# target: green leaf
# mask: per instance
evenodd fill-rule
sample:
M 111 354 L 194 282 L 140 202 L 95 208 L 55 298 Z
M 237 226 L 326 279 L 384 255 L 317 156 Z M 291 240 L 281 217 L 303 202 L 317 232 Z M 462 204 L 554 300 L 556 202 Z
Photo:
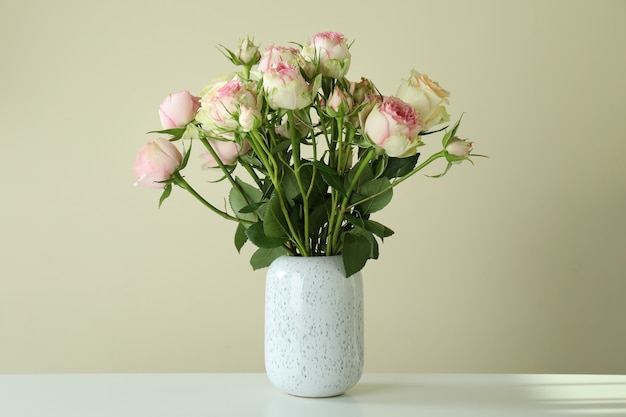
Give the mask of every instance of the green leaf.
M 375 238 L 373 234 L 368 232 L 364 232 L 362 235 L 369 241 L 370 247 L 370 253 L 369 258 L 372 259 L 378 259 L 379 255 L 379 248 L 378 243 Z
M 262 198 L 262 191 L 257 188 L 245 182 L 236 176 L 235 181 L 241 188 L 248 201 L 252 203 L 260 202 Z
M 275 248 L 260 248 L 255 251 L 250 260 L 250 263 L 254 270 L 255 270 L 267 267 L 276 259 L 281 256 L 290 254 L 283 246 Z
M 371 220 L 364 220 L 364 227 L 366 230 L 383 239 L 390 236 L 394 234 L 394 231 L 378 222 Z
M 186 127 L 182 127 L 180 128 L 176 128 L 160 130 L 150 131 L 147 133 L 152 133 L 167 134 L 172 136 L 173 137 L 168 139 L 171 141 L 175 141 L 180 139 L 186 130 Z
M 271 154 L 276 154 L 282 152 L 286 150 L 291 146 L 291 142 L 290 141 L 285 139 L 286 140 L 279 141 L 271 150 Z
M 312 237 L 316 238 L 321 227 L 328 222 L 331 209 L 332 200 L 330 198 L 320 204 L 315 206 L 311 212 L 309 216 L 310 233 Z
M 239 160 L 243 163 L 244 163 L 264 173 L 268 172 L 264 169 L 266 168 L 260 161 L 257 156 L 256 156 L 252 153 L 246 153 L 248 154 L 241 155 L 239 156 Z
M 263 226 L 265 235 L 269 237 L 281 238 L 282 237 L 289 237 L 287 222 L 281 209 L 279 197 L 277 194 L 273 194 L 270 200 L 264 217 Z
M 361 218 L 348 213 L 347 212 L 344 216 L 344 217 L 349 223 L 361 229 L 365 229 L 365 223 L 363 219 Z
M 256 211 L 263 205 L 267 203 L 267 201 L 260 201 L 262 202 L 252 203 L 247 206 L 242 208 L 239 212 L 242 213 L 252 213 Z
M 269 237 L 265 234 L 263 224 L 262 222 L 257 222 L 246 229 L 245 232 L 246 235 L 252 243 L 261 248 L 273 248 L 281 246 L 287 241 L 287 237 L 281 237 L 277 238 L 273 237 Z
M 236 217 L 239 219 L 251 222 L 257 221 L 257 216 L 253 213 L 242 213 L 241 210 L 249 205 L 243 194 L 234 186 L 229 193 L 229 199 L 230 205 Z
M 434 178 L 440 178 L 444 176 L 451 168 L 453 164 L 451 163 L 453 162 L 449 162 L 446 167 L 442 173 L 435 175 L 429 176 L 427 177 Z
M 231 51 L 222 45 L 220 44 L 218 48 L 217 49 L 227 58 L 235 65 L 241 65 L 241 62 L 237 56 Z
M 451 132 L 451 137 L 454 137 L 456 135 L 456 131 L 457 131 L 460 125 L 462 118 L 463 114 L 461 114 L 461 116 L 457 122 L 455 124 Z
M 235 246 L 238 252 L 240 253 L 242 248 L 248 239 L 245 226 L 241 223 L 239 223 L 235 232 L 234 240 Z
M 159 204 L 158 207 L 160 208 L 163 203 L 170 195 L 172 190 L 172 186 L 171 183 L 168 183 L 164 188 L 159 200 Z
M 406 158 L 397 158 L 389 157 L 388 164 L 383 174 L 385 176 L 390 179 L 398 177 L 402 177 L 406 175 L 411 172 L 416 165 L 418 161 L 420 154 L 418 153 L 414 155 Z
M 187 124 L 187 125 L 185 130 L 181 136 L 182 139 L 199 139 L 201 136 L 200 129 L 195 124 L 191 123 Z
M 445 150 L 449 140 L 456 135 L 456 131 L 457 131 L 461 123 L 462 115 L 457 122 L 456 122 L 451 131 L 448 132 L 443 136 L 442 141 L 442 145 Z
M 319 172 L 314 174 L 314 167 L 310 164 L 303 164 L 299 170 L 299 174 L 303 188 L 308 195 L 309 207 L 316 206 L 323 203 L 328 186 L 323 180 Z M 283 178 L 282 185 L 283 191 L 286 197 L 290 201 L 302 201 L 304 197 L 297 182 L 296 174 L 291 170 L 287 170 Z
M 343 181 L 336 171 L 322 162 L 320 161 L 311 161 L 310 164 L 314 165 L 319 171 L 323 179 L 326 184 L 337 191 L 344 196 L 347 195 L 343 183 Z
M 282 181 L 282 190 L 287 200 L 291 201 L 292 200 L 301 195 L 299 187 L 297 181 L 296 177 L 293 171 L 289 169 L 287 169 L 284 174 Z
M 345 233 L 343 239 L 344 239 L 343 244 L 342 257 L 346 274 L 346 278 L 360 271 L 364 267 L 372 252 L 371 242 L 364 236 L 360 234 L 350 233 Z
M 356 188 L 363 184 L 374 179 L 374 174 L 370 166 L 367 166 L 361 173 L 357 181 Z M 351 168 L 347 175 L 346 180 L 347 184 L 349 184 L 354 180 L 354 176 L 358 170 L 359 163 Z
M 367 182 L 357 189 L 358 196 L 358 200 L 354 201 L 354 203 L 369 197 L 375 196 L 359 205 L 359 210 L 363 213 L 373 213 L 382 209 L 389 204 L 393 196 L 393 190 L 388 178 L 379 178 Z M 381 193 L 380 196 L 376 194 Z
M 189 146 L 178 169 L 179 171 L 185 168 L 189 160 L 190 155 L 191 153 L 192 143 L 190 140 L 189 145 Z
M 239 178 L 235 178 L 238 187 L 233 187 L 229 195 L 229 199 L 231 207 L 234 212 L 236 217 L 243 220 L 254 222 L 257 220 L 257 214 L 249 211 L 251 205 L 262 202 L 262 192 L 255 187 L 246 183 Z M 258 217 L 263 218 L 263 210 L 257 210 Z M 262 204 L 255 208 L 258 209 L 262 208 Z

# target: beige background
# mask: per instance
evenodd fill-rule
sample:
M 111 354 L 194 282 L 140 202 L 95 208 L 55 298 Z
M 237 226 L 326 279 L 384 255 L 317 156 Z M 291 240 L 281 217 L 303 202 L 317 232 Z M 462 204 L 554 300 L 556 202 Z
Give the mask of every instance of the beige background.
M 139 148 L 150 136 L 145 132 L 159 127 L 157 106 L 167 93 L 185 88 L 197 93 L 212 76 L 231 68 L 215 47 L 218 43 L 233 47 L 247 33 L 263 44 L 301 42 L 320 30 L 337 30 L 355 40 L 350 78 L 370 77 L 385 94 L 392 94 L 412 67 L 426 73 L 452 92 L 451 112 L 455 118 L 465 111 L 461 134 L 476 140 L 476 152 L 491 156 L 456 168 L 441 181 L 418 176 L 398 187 L 394 202 L 376 218 L 398 232 L 382 245 L 382 258 L 366 267 L 366 372 L 487 372 L 626 373 L 626 192 L 624 115 L 626 91 L 626 2 L 622 1 L 345 1 L 118 1 L 4 1 L 0 6 L 0 127 L 2 180 L 0 214 L 0 373 L 57 372 L 176 372 L 263 371 L 263 271 L 252 272 L 247 262 L 252 246 L 239 256 L 232 245 L 233 225 L 213 215 L 180 190 L 158 211 L 158 191 L 133 188 L 130 169 Z M 204 185 L 199 169 L 196 178 L 219 205 L 225 187 Z

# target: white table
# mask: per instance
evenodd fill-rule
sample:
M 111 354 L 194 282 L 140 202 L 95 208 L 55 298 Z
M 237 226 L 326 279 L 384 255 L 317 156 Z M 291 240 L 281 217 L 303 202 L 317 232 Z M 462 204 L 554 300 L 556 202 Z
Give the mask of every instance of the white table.
M 558 416 L 626 416 L 626 376 L 614 375 L 534 375 L 512 374 L 365 374 L 358 385 L 342 396 L 323 399 L 308 399 L 289 396 L 275 389 L 263 374 L 53 374 L 49 375 L 0 375 L 0 417 L 205 417 L 246 416 L 265 417 L 384 417 L 457 416 L 461 417 Z

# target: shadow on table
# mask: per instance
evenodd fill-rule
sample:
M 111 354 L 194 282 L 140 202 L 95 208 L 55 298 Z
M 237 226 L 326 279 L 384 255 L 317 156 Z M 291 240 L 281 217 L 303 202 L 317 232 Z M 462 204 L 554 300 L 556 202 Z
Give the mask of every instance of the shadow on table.
M 611 415 L 626 416 L 626 376 L 620 379 L 610 378 L 602 380 L 602 376 L 590 383 L 585 377 L 579 382 L 571 382 L 572 376 L 555 376 L 553 381 L 547 383 L 532 375 L 521 375 L 515 380 L 511 380 L 510 376 L 495 375 L 475 381 L 475 376 L 456 376 L 452 378 L 445 375 L 429 376 L 412 383 L 360 383 L 345 395 L 362 404 L 375 404 L 402 405 L 406 407 L 425 408 L 432 410 L 439 408 L 482 409 L 528 410 L 568 415 L 572 414 L 588 416 Z
M 278 393 L 272 400 L 266 412 L 266 417 L 329 417 L 333 416 L 350 417 L 362 417 L 363 415 L 361 408 L 358 401 L 348 395 L 344 395 L 328 398 L 308 398 L 296 397 L 282 393 Z

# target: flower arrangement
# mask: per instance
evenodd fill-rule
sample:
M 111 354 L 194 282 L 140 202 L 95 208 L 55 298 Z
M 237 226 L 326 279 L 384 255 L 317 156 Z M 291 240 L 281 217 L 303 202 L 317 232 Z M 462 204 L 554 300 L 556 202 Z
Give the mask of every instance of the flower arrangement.
M 265 267 L 281 255 L 306 256 L 342 256 L 347 277 L 361 270 L 369 259 L 379 258 L 379 241 L 392 235 L 391 229 L 372 219 L 372 215 L 389 204 L 395 187 L 438 159 L 448 161 L 445 170 L 435 177 L 443 176 L 455 163 L 470 160 L 473 143 L 457 136 L 460 120 L 450 127 L 446 106 L 450 94 L 426 75 L 413 71 L 393 96 L 380 94 L 371 80 L 349 81 L 346 77 L 351 61 L 350 45 L 342 34 L 334 32 L 317 33 L 306 45 L 270 46 L 263 51 L 247 36 L 234 52 L 221 46 L 220 51 L 240 70 L 214 78 L 197 97 L 185 90 L 166 96 L 159 109 L 162 130 L 149 132 L 168 136 L 151 140 L 140 150 L 133 168 L 137 185 L 163 189 L 159 205 L 169 196 L 174 185 L 184 189 L 219 216 L 237 223 L 234 242 L 238 252 L 248 240 L 258 247 L 249 261 L 254 269 Z M 232 187 L 228 196 L 229 209 L 221 209 L 206 199 L 189 184 L 183 175 L 194 143 L 203 147 L 204 168 L 221 170 L 221 180 L 228 181 Z M 436 133 L 442 133 L 442 149 L 420 162 L 418 149 Z M 181 153 L 175 142 L 186 144 Z

